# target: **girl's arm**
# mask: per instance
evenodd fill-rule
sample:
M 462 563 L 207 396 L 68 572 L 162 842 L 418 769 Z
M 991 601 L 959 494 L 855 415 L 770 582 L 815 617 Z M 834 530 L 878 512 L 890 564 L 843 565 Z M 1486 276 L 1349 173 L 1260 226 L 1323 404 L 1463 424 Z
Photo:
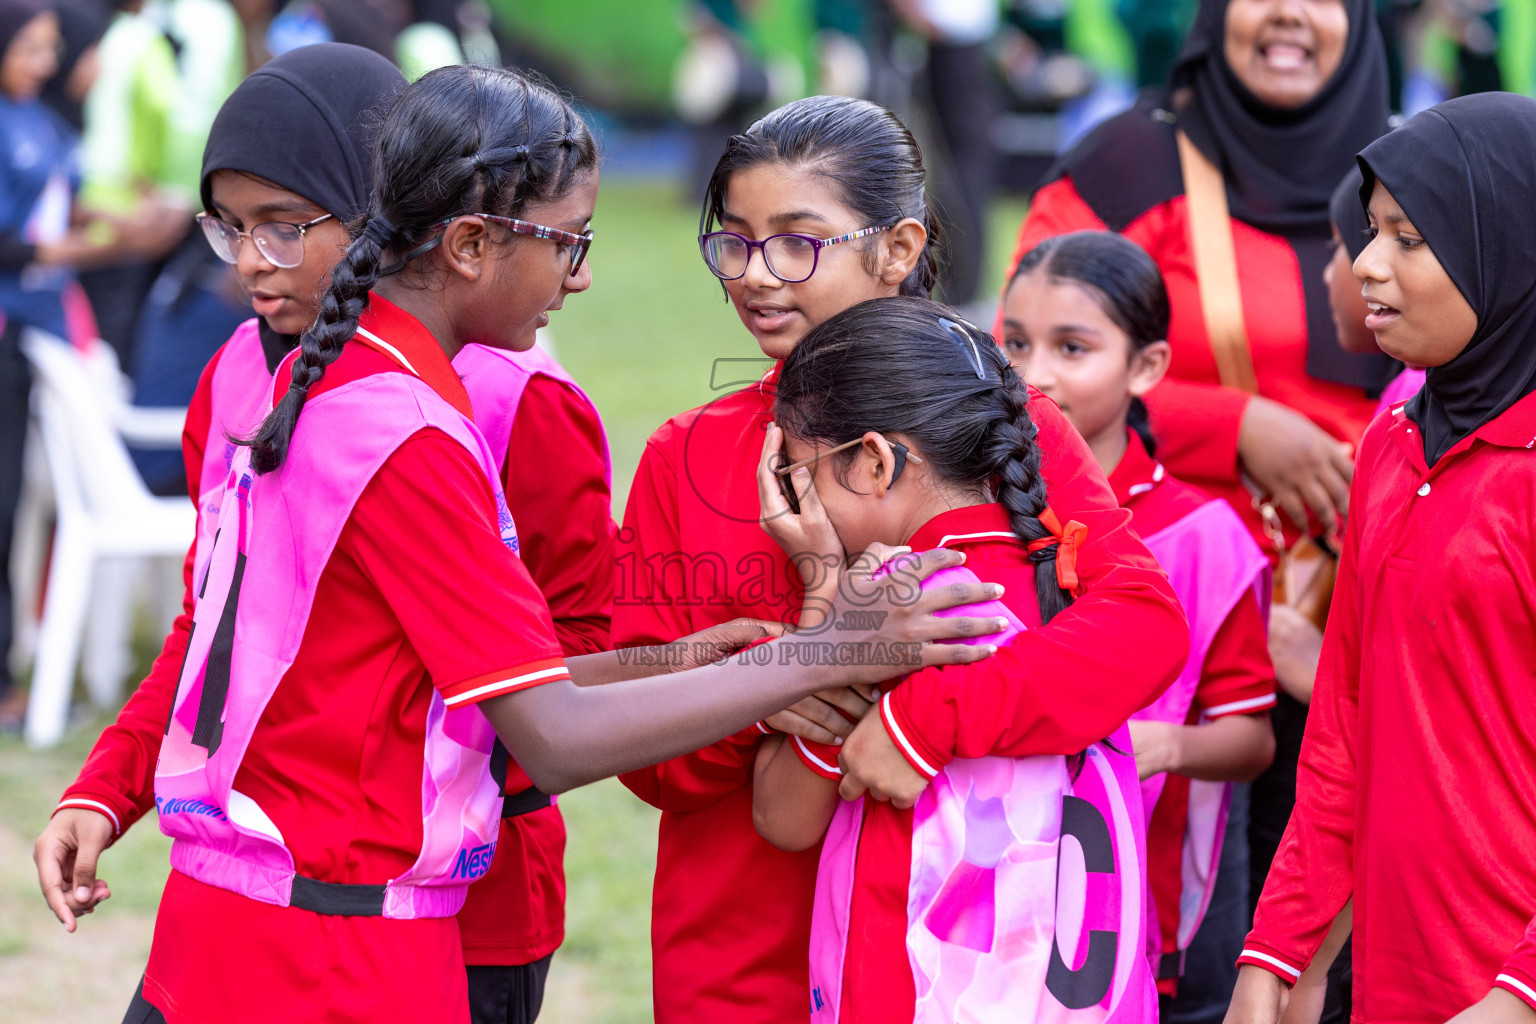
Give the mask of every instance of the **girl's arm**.
M 780 849 L 796 853 L 811 848 L 825 836 L 838 802 L 838 783 L 815 773 L 805 766 L 795 753 L 790 738 L 774 735 L 764 740 L 758 747 L 753 784 L 753 816 L 756 829 L 765 840 Z
M 1129 725 L 1139 776 L 1143 780 L 1160 773 L 1170 772 L 1194 779 L 1210 781 L 1251 781 L 1264 771 L 1274 759 L 1274 737 L 1267 713 L 1255 715 L 1235 715 L 1223 717 L 1202 725 L 1180 725 L 1164 722 L 1132 720 Z
M 1270 765 L 1274 755 L 1274 739 L 1267 712 L 1275 701 L 1275 671 L 1268 653 L 1265 625 L 1257 594 L 1250 590 L 1231 609 L 1208 646 L 1193 704 L 1202 721 L 1196 725 L 1134 719 L 1128 724 L 1141 779 L 1166 771 L 1206 781 L 1251 781 Z

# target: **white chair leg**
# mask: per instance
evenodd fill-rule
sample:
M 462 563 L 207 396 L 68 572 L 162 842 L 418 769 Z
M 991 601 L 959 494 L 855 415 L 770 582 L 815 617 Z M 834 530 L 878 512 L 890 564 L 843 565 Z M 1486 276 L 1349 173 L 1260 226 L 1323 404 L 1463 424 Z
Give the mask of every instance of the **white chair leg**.
M 36 748 L 52 747 L 61 739 L 66 726 L 73 688 L 74 675 L 89 594 L 94 555 L 87 538 L 68 532 L 61 523 L 56 536 L 26 722 L 25 735 L 29 745 Z
M 53 512 L 52 484 L 42 449 L 35 431 L 29 431 L 25 461 L 25 473 L 13 531 L 11 572 L 14 628 L 11 656 L 13 670 L 31 662 L 35 655 L 39 625 L 37 608 L 48 545 L 48 525 Z
M 131 641 L 139 587 L 145 568 L 144 559 L 116 557 L 97 562 L 90 591 L 88 625 L 84 632 L 81 669 L 87 693 L 97 709 L 110 709 L 116 706 L 131 659 Z

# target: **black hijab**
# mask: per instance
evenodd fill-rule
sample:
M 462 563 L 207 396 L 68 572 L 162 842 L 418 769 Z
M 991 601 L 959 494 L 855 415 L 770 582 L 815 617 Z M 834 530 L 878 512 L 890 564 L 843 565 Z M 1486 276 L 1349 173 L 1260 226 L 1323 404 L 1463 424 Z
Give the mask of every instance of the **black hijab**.
M 294 49 L 268 62 L 241 83 L 218 112 L 209 135 L 202 166 L 201 196 L 204 209 L 212 212 L 211 177 L 216 170 L 232 170 L 254 174 L 307 199 L 346 223 L 366 211 L 372 187 L 371 132 L 406 83 L 402 73 L 389 61 L 371 50 L 347 44 L 326 43 Z M 297 338 L 272 332 L 262 320 L 262 344 L 272 369 L 297 342 Z
M 1360 200 L 1362 176 L 1358 166 L 1353 165 L 1336 188 L 1330 200 L 1330 216 L 1351 262 L 1359 258 L 1368 242 L 1369 222 Z
M 102 0 L 54 0 L 53 8 L 58 17 L 62 44 L 57 71 L 43 89 L 42 100 L 78 132 L 83 129 L 83 115 L 81 103 L 67 94 L 66 88 L 69 78 L 85 52 L 98 43 L 111 23 L 114 11 Z
M 1170 79 L 1179 126 L 1202 153 L 1221 169 L 1227 182 L 1231 215 L 1262 230 L 1285 235 L 1301 232 L 1327 235 L 1329 197 L 1355 154 L 1386 131 L 1390 114 L 1388 69 L 1372 0 L 1344 0 L 1348 18 L 1348 36 L 1338 69 L 1317 95 L 1297 109 L 1279 109 L 1260 102 L 1237 78 L 1224 57 L 1227 0 L 1203 0 Z
M 1477 315 L 1477 328 L 1465 350 L 1448 364 L 1428 369 L 1424 388 L 1407 404 L 1406 413 L 1420 428 L 1427 464 L 1432 465 L 1458 442 L 1536 390 L 1536 290 L 1531 287 L 1536 264 L 1536 233 L 1532 233 L 1528 215 L 1536 206 L 1536 100 L 1510 93 L 1483 93 L 1452 99 L 1417 115 L 1399 129 L 1373 143 L 1358 157 L 1363 180 L 1358 196 L 1366 203 L 1377 180 L 1390 192 Z

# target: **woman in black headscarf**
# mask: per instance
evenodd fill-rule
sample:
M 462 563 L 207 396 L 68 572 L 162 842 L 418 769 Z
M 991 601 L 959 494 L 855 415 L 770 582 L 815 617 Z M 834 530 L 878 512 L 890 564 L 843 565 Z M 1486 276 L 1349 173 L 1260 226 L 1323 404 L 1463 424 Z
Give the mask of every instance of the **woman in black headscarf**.
M 1419 115 L 1361 153 L 1362 188 L 1375 237 L 1354 262 L 1380 348 L 1405 363 L 1428 367 L 1425 387 L 1399 411 L 1376 419 L 1361 443 L 1352 513 L 1299 773 L 1297 804 L 1244 949 L 1242 976 L 1228 1021 L 1273 1023 L 1282 998 L 1346 899 L 1354 898 L 1355 1013 L 1359 1019 L 1426 1024 L 1536 1021 L 1536 816 L 1530 799 L 1536 766 L 1536 472 L 1536 294 L 1530 286 L 1536 246 L 1528 215 L 1536 205 L 1536 100 L 1508 94 L 1481 94 L 1449 101 Z
M 1370 0 L 1204 0 L 1165 90 L 1147 93 L 1133 109 L 1100 125 L 1059 161 L 1034 196 L 1014 259 L 1046 237 L 1078 230 L 1119 230 L 1149 251 L 1164 276 L 1171 308 L 1169 377 L 1146 397 L 1161 457 L 1170 472 L 1229 502 L 1244 516 L 1262 546 L 1277 558 L 1279 521 L 1266 530 L 1255 506 L 1254 492 L 1290 517 L 1284 541 L 1335 530 L 1347 505 L 1353 448 L 1375 411 L 1377 395 L 1392 373 L 1385 356 L 1348 354 L 1338 344 L 1322 270 L 1331 256 L 1329 199 L 1357 152 L 1388 129 L 1386 60 Z M 1276 765 L 1254 786 L 1254 897 L 1290 811 L 1291 779 L 1312 683 L 1308 672 L 1279 677 Z M 1232 984 L 1229 952 L 1242 925 L 1237 917 L 1213 911 L 1192 948 L 1175 1012 L 1180 1020 L 1220 1019 L 1217 1007 Z M 1230 222 L 1216 221 L 1216 233 L 1229 243 L 1225 277 L 1238 283 L 1238 302 L 1217 308 L 1232 292 L 1197 257 L 1186 180 L 1199 182 L 1204 167 L 1207 199 L 1224 200 Z M 1239 918 L 1247 915 L 1241 880 L 1243 811 L 1240 805 L 1229 823 L 1228 860 L 1215 899 L 1231 899 L 1224 885 L 1238 883 Z M 1275 608 L 1271 642 L 1316 649 L 1317 629 L 1289 608 Z M 1201 949 L 1225 919 L 1229 932 L 1221 951 Z M 1276 652 L 1281 666 L 1307 663 L 1287 647 Z

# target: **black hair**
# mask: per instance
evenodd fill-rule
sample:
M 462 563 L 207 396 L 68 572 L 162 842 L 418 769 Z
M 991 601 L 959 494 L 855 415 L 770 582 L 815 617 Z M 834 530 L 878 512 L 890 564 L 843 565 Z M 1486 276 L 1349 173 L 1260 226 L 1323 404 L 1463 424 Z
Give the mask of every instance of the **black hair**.
M 1139 245 L 1119 234 L 1106 231 L 1081 231 L 1044 239 L 1021 259 L 1009 284 L 1039 268 L 1054 279 L 1071 281 L 1085 287 L 1116 326 L 1127 334 L 1132 354 L 1168 337 L 1170 307 L 1164 280 L 1155 262 Z M 1139 397 L 1132 397 L 1126 423 L 1136 431 L 1150 455 L 1157 452 L 1146 403 Z
M 917 264 L 899 288 L 902 296 L 929 297 L 936 283 L 943 243 L 938 221 L 931 213 L 925 191 L 925 171 L 920 150 L 908 128 L 889 110 L 865 100 L 839 96 L 813 96 L 781 106 L 729 139 L 708 183 L 700 223 L 700 235 L 713 230 L 723 216 L 730 179 L 735 172 L 764 163 L 777 162 L 822 175 L 835 184 L 842 202 L 865 222 L 861 227 L 888 226 L 908 217 L 920 221 L 927 231 L 927 242 Z
M 936 478 L 953 484 L 978 487 L 1006 508 L 1014 534 L 1026 544 L 1052 536 L 1039 518 L 1048 503 L 1027 389 L 991 336 L 939 303 L 920 298 L 892 297 L 864 301 L 830 318 L 809 332 L 787 357 L 776 382 L 775 420 L 789 433 L 800 439 L 832 446 L 856 439 L 867 431 L 904 436 Z M 1071 594 L 1057 586 L 1055 543 L 1031 554 L 1042 621 L 1047 622 L 1071 603 Z M 834 468 L 841 478 L 857 449 L 835 454 Z
M 580 172 L 597 166 L 597 144 L 584 121 L 547 81 L 522 71 L 461 64 L 434 70 L 404 90 L 380 126 L 373 156 L 373 193 L 366 216 L 349 226 L 355 239 L 333 271 L 315 322 L 302 334 L 289 390 L 250 439 L 252 465 L 261 474 L 281 467 L 307 393 L 352 337 L 377 280 L 433 245 L 444 222 L 466 212 L 516 216 L 527 204 L 555 200 L 566 194 Z M 386 267 L 385 256 L 394 256 L 395 265 Z

